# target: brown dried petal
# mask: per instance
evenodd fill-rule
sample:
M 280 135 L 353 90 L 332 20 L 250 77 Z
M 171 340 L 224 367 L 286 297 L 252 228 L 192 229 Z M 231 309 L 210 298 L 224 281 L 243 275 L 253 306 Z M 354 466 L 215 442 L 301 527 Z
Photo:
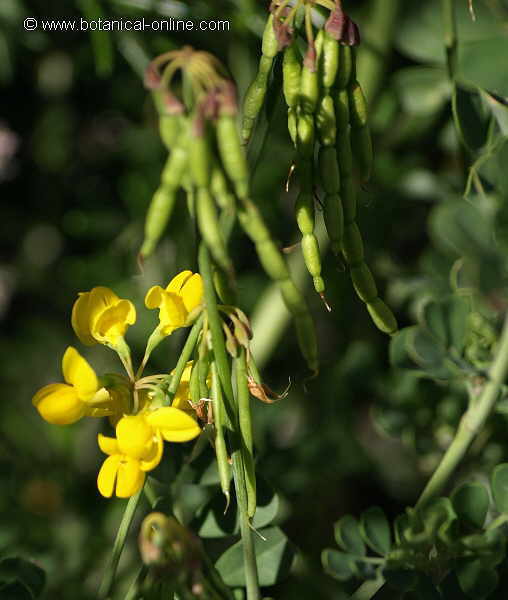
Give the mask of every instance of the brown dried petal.
M 314 41 L 308 47 L 306 54 L 304 58 L 304 66 L 312 72 L 315 72 L 317 68 L 317 55 Z
M 343 44 L 351 46 L 355 46 L 359 45 L 361 40 L 360 35 L 359 29 L 356 23 L 347 16 L 347 20 L 342 39 Z
M 338 41 L 341 41 L 346 22 L 348 18 L 342 9 L 342 8 L 339 4 L 334 11 L 330 12 L 330 15 L 325 25 L 325 29 L 328 34 Z
M 292 43 L 293 39 L 293 28 L 290 24 L 286 23 L 280 23 L 274 22 L 274 28 L 275 34 L 278 44 L 278 50 L 280 51 L 286 48 Z
M 175 95 L 170 92 L 166 91 L 163 96 L 163 103 L 165 110 L 168 115 L 180 115 L 184 113 L 185 109 L 183 104 Z
M 251 376 L 247 376 L 248 384 L 250 394 L 258 399 L 264 403 L 271 404 L 286 397 L 288 393 L 291 384 L 289 384 L 285 391 L 282 394 L 278 394 L 272 390 L 266 385 L 262 383 L 258 384 Z
M 161 82 L 161 77 L 156 66 L 153 62 L 148 65 L 145 71 L 144 82 L 145 87 L 151 90 L 156 89 L 160 86 Z

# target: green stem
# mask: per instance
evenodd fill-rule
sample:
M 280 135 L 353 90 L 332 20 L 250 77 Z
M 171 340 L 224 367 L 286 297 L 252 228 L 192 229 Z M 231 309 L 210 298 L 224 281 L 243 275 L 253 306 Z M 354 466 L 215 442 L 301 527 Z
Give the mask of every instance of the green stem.
M 470 445 L 482 428 L 492 411 L 499 396 L 501 389 L 508 374 L 508 315 L 506 315 L 496 356 L 488 372 L 488 378 L 479 397 L 471 403 L 461 420 L 456 434 L 452 442 L 422 493 L 416 505 L 417 508 L 440 493 L 457 466 L 465 455 Z
M 99 600 L 104 600 L 110 597 L 118 565 L 125 543 L 127 535 L 129 530 L 143 490 L 142 489 L 130 498 L 125 508 L 119 528 L 117 533 L 112 552 L 105 570 L 103 576 L 98 592 L 98 596 Z
M 144 564 L 138 571 L 127 592 L 123 600 L 136 600 L 140 597 L 141 591 L 141 586 L 148 572 L 148 567 Z
M 384 584 L 384 579 L 378 579 L 374 580 L 368 580 L 363 583 L 350 598 L 350 600 L 370 600 Z
M 171 402 L 178 389 L 182 375 L 188 362 L 191 357 L 195 347 L 203 324 L 204 316 L 202 313 L 193 325 L 182 350 L 172 375 L 168 377 L 165 383 L 171 378 L 167 391 L 169 405 Z
M 455 0 L 442 0 L 442 6 L 443 28 L 447 67 L 450 80 L 454 81 L 456 76 L 458 63 L 458 53 L 457 30 L 456 19 Z

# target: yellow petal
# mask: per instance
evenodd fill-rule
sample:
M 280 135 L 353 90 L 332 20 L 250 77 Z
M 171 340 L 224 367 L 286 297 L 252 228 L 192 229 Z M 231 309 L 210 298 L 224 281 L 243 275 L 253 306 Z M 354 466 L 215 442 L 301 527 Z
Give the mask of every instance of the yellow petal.
M 145 305 L 148 309 L 152 309 L 160 307 L 162 300 L 162 295 L 164 291 L 162 287 L 158 286 L 152 286 L 148 291 L 145 297 Z
M 186 281 L 192 277 L 192 271 L 188 270 L 184 270 L 175 276 L 170 282 L 166 288 L 166 291 L 174 293 L 179 294 L 182 288 Z
M 90 329 L 90 313 L 89 306 L 90 292 L 83 293 L 79 293 L 78 297 L 73 306 L 71 320 L 72 327 L 75 333 L 81 342 L 86 345 L 93 345 L 97 343 L 91 334 Z
M 120 498 L 127 498 L 133 495 L 140 490 L 144 483 L 145 478 L 145 474 L 141 469 L 138 461 L 129 457 L 122 457 L 118 468 L 116 488 L 116 495 Z
M 187 317 L 187 313 L 182 298 L 174 293 L 164 292 L 160 309 L 159 317 L 162 331 L 165 335 L 168 335 L 175 329 L 183 326 Z
M 134 305 L 128 300 L 122 299 L 117 304 L 106 309 L 100 314 L 92 324 L 92 335 L 99 341 L 105 341 L 114 344 L 119 337 L 123 337 L 128 326 L 134 323 L 136 319 L 136 313 Z
M 144 458 L 144 460 L 140 460 L 140 466 L 141 470 L 145 471 L 149 471 L 155 469 L 160 462 L 162 457 L 163 451 L 163 441 L 160 433 L 157 433 L 153 444 L 151 453 Z
M 106 454 L 110 455 L 119 454 L 118 441 L 114 438 L 108 437 L 98 433 L 98 444 L 101 451 Z
M 116 454 L 112 456 L 109 456 L 104 462 L 98 474 L 97 480 L 97 484 L 99 491 L 103 496 L 108 498 L 111 497 L 115 488 L 115 483 L 122 455 Z
M 197 273 L 185 282 L 185 283 L 181 291 L 181 295 L 186 309 L 189 313 L 203 302 L 203 282 L 201 276 Z
M 72 347 L 68 347 L 62 359 L 62 369 L 65 381 L 75 387 L 78 398 L 83 401 L 91 400 L 98 388 L 98 381 L 95 373 L 87 361 L 78 353 L 76 349 Z
M 150 454 L 154 440 L 154 433 L 152 428 L 144 417 L 140 415 L 129 415 L 122 418 L 118 423 L 116 427 L 116 433 L 119 449 L 121 453 L 136 459 L 143 458 Z
M 61 425 L 67 425 L 75 422 L 85 415 L 86 406 L 78 397 L 76 391 L 72 386 L 59 383 L 48 385 L 40 389 L 33 397 L 32 402 L 37 409 L 43 419 L 52 424 Z
M 163 438 L 168 441 L 173 442 L 183 442 L 191 440 L 200 434 L 201 430 L 197 422 L 189 415 L 175 407 L 163 407 L 152 412 L 146 418 L 150 425 L 154 428 L 160 430 Z

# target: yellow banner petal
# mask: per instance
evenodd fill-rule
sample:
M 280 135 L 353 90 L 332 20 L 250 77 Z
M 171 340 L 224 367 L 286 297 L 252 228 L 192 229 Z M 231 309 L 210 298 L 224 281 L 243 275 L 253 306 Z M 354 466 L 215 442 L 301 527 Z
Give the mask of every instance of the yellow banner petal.
M 34 396 L 32 402 L 37 409 L 43 419 L 52 424 L 61 425 L 65 425 L 73 423 L 77 421 L 85 415 L 86 406 L 78 397 L 76 391 L 72 386 L 60 383 L 48 385 L 40 389 Z
M 175 276 L 166 287 L 166 291 L 174 293 L 179 294 L 182 288 L 186 281 L 192 277 L 192 271 L 188 270 L 184 270 Z
M 95 339 L 101 342 L 107 342 L 114 345 L 117 341 L 119 337 L 123 337 L 128 326 L 134 323 L 136 319 L 136 312 L 133 304 L 128 300 L 121 299 L 117 304 L 106 309 L 97 317 L 93 323 L 91 332 Z
M 105 460 L 98 474 L 97 481 L 98 489 L 102 496 L 109 498 L 111 497 L 115 488 L 115 483 L 121 459 L 121 455 L 115 454 L 117 455 L 110 456 Z
M 145 305 L 148 309 L 152 309 L 159 308 L 162 302 L 162 297 L 164 290 L 162 287 L 157 285 L 150 288 L 146 294 L 145 299 Z
M 173 293 L 168 292 L 164 292 L 159 315 L 160 323 L 164 334 L 168 335 L 175 329 L 183 326 L 187 317 L 187 313 L 181 297 Z M 167 330 L 171 330 L 169 334 Z
M 163 452 L 163 441 L 159 432 L 156 435 L 155 441 L 152 446 L 152 450 L 150 454 L 146 456 L 144 460 L 140 460 L 140 469 L 146 472 L 150 471 L 156 468 L 160 462 L 162 458 Z
M 197 272 L 188 280 L 182 288 L 181 295 L 186 309 L 189 313 L 203 302 L 203 282 L 201 277 Z
M 65 381 L 74 386 L 78 397 L 81 401 L 86 401 L 92 398 L 98 389 L 98 380 L 94 371 L 87 361 L 78 353 L 76 349 L 70 346 L 64 354 L 62 361 L 62 369 Z
M 183 442 L 191 440 L 200 434 L 201 430 L 197 422 L 189 415 L 183 411 L 172 406 L 170 407 L 163 407 L 154 411 L 147 416 L 147 420 L 153 428 L 160 430 L 162 437 L 166 440 L 172 442 Z
M 98 444 L 101 451 L 106 454 L 110 455 L 119 454 L 118 442 L 117 442 L 116 438 L 109 437 L 102 434 L 98 434 Z
M 90 292 L 83 293 L 80 293 L 72 308 L 71 323 L 73 330 L 81 342 L 85 345 L 93 345 L 97 343 L 91 334 L 90 329 L 90 311 L 89 306 Z

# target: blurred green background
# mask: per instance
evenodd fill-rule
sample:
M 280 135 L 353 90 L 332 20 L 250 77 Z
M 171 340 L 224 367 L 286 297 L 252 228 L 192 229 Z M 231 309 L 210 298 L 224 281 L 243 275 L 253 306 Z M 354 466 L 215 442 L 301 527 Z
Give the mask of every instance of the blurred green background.
M 119 369 L 114 355 L 104 348 L 80 348 L 70 326 L 70 310 L 77 293 L 102 284 L 135 301 L 139 319 L 127 335 L 138 361 L 157 317 L 142 307 L 148 286 L 167 283 L 178 270 L 196 267 L 194 230 L 181 200 L 162 245 L 140 273 L 136 263 L 146 209 L 157 184 L 166 155 L 158 137 L 156 112 L 141 80 L 147 61 L 167 49 L 189 44 L 216 54 L 230 70 L 242 95 L 256 71 L 266 3 L 253 0 L 193 1 L 112 0 L 1 1 L 0 6 L 0 135 L 1 235 L 0 292 L 2 398 L 0 424 L 0 553 L 32 558 L 47 571 L 46 598 L 92 599 L 125 502 L 100 498 L 94 483 L 101 459 L 95 438 L 101 424 L 91 420 L 61 429 L 44 423 L 30 404 L 32 395 L 41 386 L 60 379 L 60 359 L 67 345 L 76 345 L 99 372 Z M 375 503 L 393 517 L 413 502 L 449 438 L 466 401 L 461 391 L 391 370 L 388 359 L 388 339 L 375 329 L 341 265 L 329 253 L 322 258 L 332 312 L 328 314 L 303 277 L 318 331 L 321 375 L 304 386 L 305 368 L 291 327 L 284 328 L 285 315 L 273 303 L 265 320 L 255 319 L 255 343 L 263 345 L 264 380 L 279 391 L 291 380 L 290 396 L 275 405 L 254 405 L 259 471 L 285 500 L 284 530 L 303 553 L 293 576 L 269 594 L 279 598 L 341 598 L 343 586 L 321 573 L 320 551 L 333 543 L 332 523 L 348 511 L 355 514 Z M 450 90 L 445 68 L 440 6 L 438 1 L 357 0 L 344 3 L 363 31 L 357 72 L 370 101 L 376 165 L 373 179 L 360 191 L 359 224 L 366 241 L 367 259 L 403 327 L 414 322 L 418 304 L 425 295 L 450 291 L 449 270 L 459 254 L 444 247 L 427 227 L 428 219 L 438 205 L 461 198 L 471 157 L 460 144 L 451 119 Z M 476 22 L 465 0 L 458 2 L 460 78 L 501 98 L 508 95 L 507 47 L 508 3 L 502 0 L 475 1 Z M 282 247 L 298 241 L 293 215 L 294 192 L 283 192 L 292 156 L 282 105 L 276 103 L 267 140 L 255 174 L 254 196 Z M 39 19 L 92 18 L 96 17 L 229 19 L 230 31 L 172 33 L 24 31 L 23 20 L 29 16 Z M 237 229 L 231 247 L 239 279 L 240 305 L 251 316 L 268 284 L 248 240 Z M 175 364 L 183 336 L 175 334 L 156 350 L 149 368 L 154 372 L 169 371 Z M 503 458 L 502 436 L 493 436 L 482 455 L 489 464 Z M 134 527 L 119 573 L 126 576 L 137 558 Z M 488 193 L 496 187 L 492 179 L 482 210 L 491 215 L 498 200 Z M 268 339 L 278 323 L 281 334 Z M 298 263 L 298 247 L 290 258 Z

